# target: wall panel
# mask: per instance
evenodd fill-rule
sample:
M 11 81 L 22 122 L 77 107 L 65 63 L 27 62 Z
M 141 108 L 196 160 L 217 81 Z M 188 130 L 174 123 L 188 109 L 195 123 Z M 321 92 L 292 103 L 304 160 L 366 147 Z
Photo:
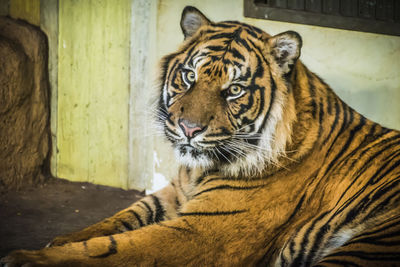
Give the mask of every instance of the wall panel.
M 130 0 L 109 1 L 105 0 L 93 0 L 81 1 L 65 0 L 59 2 L 59 46 L 58 93 L 57 166 L 57 176 L 75 181 L 87 181 L 95 183 L 127 188 L 128 170 L 128 110 L 129 88 L 129 60 Z

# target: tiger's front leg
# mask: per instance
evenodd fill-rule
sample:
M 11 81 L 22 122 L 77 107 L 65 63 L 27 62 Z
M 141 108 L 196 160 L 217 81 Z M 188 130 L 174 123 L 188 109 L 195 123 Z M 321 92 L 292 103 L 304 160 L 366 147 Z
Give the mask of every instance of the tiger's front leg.
M 167 219 L 175 218 L 177 213 L 177 207 L 175 202 L 176 194 L 175 190 L 172 185 L 168 185 L 168 186 L 153 194 L 147 196 L 125 209 L 117 213 L 113 216 L 77 232 L 56 237 L 55 239 L 48 244 L 48 246 L 59 246 L 71 242 L 77 242 L 87 240 L 91 238 L 110 235 L 138 229 L 138 228 Z
M 220 231 L 233 223 L 233 219 L 239 221 L 247 214 L 235 214 L 229 215 L 218 213 L 214 216 L 204 216 L 193 213 L 188 214 L 173 220 L 151 225 L 137 230 L 109 236 L 94 238 L 86 241 L 66 244 L 62 246 L 52 247 L 37 251 L 15 251 L 1 261 L 8 266 L 22 266 L 26 264 L 30 266 L 156 266 L 236 266 L 240 266 L 243 262 L 243 258 L 249 258 L 253 252 L 242 243 L 239 247 L 231 247 L 239 244 L 229 242 L 233 235 L 227 231 Z M 225 217 L 221 223 L 221 216 L 232 217 L 226 221 Z M 235 233 L 236 238 L 244 233 L 239 231 Z M 215 227 L 218 220 L 219 227 Z

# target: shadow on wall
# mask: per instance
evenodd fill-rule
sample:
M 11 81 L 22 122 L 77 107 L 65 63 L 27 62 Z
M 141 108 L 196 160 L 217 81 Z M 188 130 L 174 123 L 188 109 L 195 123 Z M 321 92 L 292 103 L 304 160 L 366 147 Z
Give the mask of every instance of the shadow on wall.
M 49 112 L 49 86 L 47 68 L 48 53 L 47 38 L 39 29 L 24 22 L 15 20 L 5 17 L 0 17 L 0 139 L 0 190 L 9 189 L 19 189 L 22 185 L 43 182 L 45 176 L 48 172 L 48 163 L 50 143 Z

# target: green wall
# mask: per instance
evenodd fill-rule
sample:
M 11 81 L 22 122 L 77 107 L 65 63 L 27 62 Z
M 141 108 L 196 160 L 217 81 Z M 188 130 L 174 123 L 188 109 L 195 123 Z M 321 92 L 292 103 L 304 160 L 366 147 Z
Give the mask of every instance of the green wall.
M 129 80 L 130 4 L 129 0 L 108 1 L 104 0 L 90 0 L 80 1 L 64 0 L 59 2 L 58 83 L 58 115 L 57 138 L 57 167 L 56 176 L 74 181 L 85 181 L 119 187 L 127 188 L 128 156 L 128 114 Z

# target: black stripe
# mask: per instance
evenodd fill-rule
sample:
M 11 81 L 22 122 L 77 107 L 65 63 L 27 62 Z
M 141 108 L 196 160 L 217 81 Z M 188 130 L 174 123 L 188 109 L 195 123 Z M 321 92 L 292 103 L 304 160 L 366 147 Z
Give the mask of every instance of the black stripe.
M 365 205 L 369 204 L 372 205 L 372 200 L 375 204 L 375 202 L 381 201 L 381 202 L 373 207 L 364 217 L 366 218 L 370 218 L 373 216 L 375 216 L 385 210 L 389 205 L 389 207 L 398 205 L 400 194 L 400 190 L 394 190 L 394 189 L 399 187 L 400 183 L 400 176 L 395 177 L 392 181 L 381 188 L 375 193 L 374 194 L 370 194 L 370 196 L 364 198 L 363 201 L 365 201 Z M 390 192 L 391 193 L 387 196 L 385 197 L 383 196 Z M 365 209 L 369 206 L 362 208 Z M 382 201 L 380 198 L 384 198 Z
M 327 108 L 328 114 L 330 114 L 331 116 L 332 112 L 332 107 L 331 98 L 332 94 L 331 96 L 330 92 L 326 99 L 327 104 Z
M 258 129 L 258 133 L 262 133 L 261 132 L 264 128 L 269 117 L 270 112 L 272 108 L 273 102 L 275 98 L 276 91 L 277 89 L 275 81 L 270 70 L 269 69 L 270 79 L 270 93 L 271 91 L 270 97 L 270 101 L 268 109 L 266 114 L 261 125 L 260 129 Z M 260 105 L 264 106 L 264 91 L 260 91 L 262 92 L 261 97 L 261 101 Z
M 147 221 L 147 225 L 148 225 L 154 222 L 154 214 L 152 208 L 145 202 L 144 201 L 140 201 L 147 209 L 149 213 L 148 216 Z
M 84 242 L 83 240 L 83 244 L 85 252 L 87 253 L 88 248 L 86 239 Z
M 315 254 L 318 252 L 318 245 L 320 245 L 322 244 L 322 240 L 328 233 L 331 227 L 329 223 L 330 223 L 333 217 L 334 216 L 332 216 L 327 223 L 324 224 L 319 230 L 317 234 L 318 235 L 314 235 L 314 239 L 312 244 L 313 244 L 311 249 L 309 249 L 309 253 L 303 256 L 308 256 L 305 258 L 305 262 L 312 262 L 314 259 Z
M 143 227 L 144 225 L 143 221 L 142 220 L 139 215 L 139 214 L 132 210 L 130 210 L 126 211 L 132 214 L 133 214 L 137 221 L 140 227 Z
M 292 213 L 287 220 L 288 223 L 297 213 L 300 209 L 304 201 L 305 197 L 305 193 L 303 193 L 302 197 L 301 197 Z
M 207 36 L 207 39 L 210 40 L 221 39 L 225 38 L 228 39 L 232 39 L 234 35 L 234 32 L 228 32 L 230 33 L 222 32 L 224 33 L 219 33 L 211 35 L 212 36 Z
M 233 211 L 223 211 L 205 212 L 179 212 L 178 215 L 181 216 L 222 216 L 233 215 L 243 213 L 249 211 L 247 210 L 235 210 Z
M 306 73 L 309 87 L 308 85 L 308 88 L 310 93 L 311 103 L 310 102 L 312 109 L 312 115 L 314 119 L 316 118 L 317 114 L 317 104 L 315 98 L 315 86 L 313 82 L 313 77 L 311 72 L 310 71 L 306 71 Z
M 334 232 L 336 232 L 340 229 L 346 224 L 353 220 L 360 212 L 368 207 L 371 203 L 371 201 L 375 201 L 377 200 L 373 197 L 374 195 L 374 191 L 373 191 L 362 198 L 354 208 L 350 209 L 347 213 L 347 215 L 344 221 L 336 227 Z M 368 183 L 364 186 L 356 193 L 343 204 L 338 211 L 336 211 L 334 215 L 340 214 L 343 210 L 352 204 L 354 200 L 364 192 L 367 188 L 371 186 L 372 185 Z M 381 189 L 383 188 L 378 188 L 377 190 L 384 192 L 388 190 L 387 188 Z M 398 181 L 396 181 L 392 183 L 398 183 Z
M 155 217 L 154 222 L 159 222 L 163 220 L 164 219 L 165 211 L 160 202 L 158 197 L 151 195 L 154 204 L 156 208 L 155 211 Z
M 175 68 L 179 61 L 177 60 L 179 59 L 176 59 L 173 64 L 170 70 L 170 73 L 169 71 L 167 78 L 166 76 L 166 81 L 170 81 L 170 78 L 172 74 L 173 73 Z
M 134 229 L 133 228 L 131 224 L 125 221 L 121 220 L 122 225 L 130 231 Z
M 326 138 L 326 140 L 329 140 L 331 136 L 336 128 L 338 124 L 342 110 L 340 109 L 339 102 L 339 101 L 341 101 L 336 98 L 334 98 L 335 104 L 334 103 L 335 109 L 334 108 L 335 112 L 334 120 L 330 128 L 330 130 Z
M 179 138 L 180 136 L 169 128 L 167 127 L 165 127 L 165 131 L 172 135 L 172 136 L 177 137 Z M 173 122 L 171 121 L 169 122 L 173 124 Z
M 216 145 L 220 144 L 220 140 L 215 140 L 217 141 L 199 141 L 196 143 L 203 145 L 208 145 L 213 144 L 211 145 Z
M 202 184 L 205 185 L 210 182 L 215 181 L 230 181 L 234 180 L 230 177 L 216 177 L 208 179 L 207 180 L 207 181 Z M 252 178 L 251 181 L 265 180 L 265 177 L 260 177 L 262 178 Z M 242 178 L 244 179 L 239 178 L 235 178 L 235 180 L 241 180 L 248 181 L 248 178 Z
M 225 23 L 227 22 L 224 22 L 220 23 L 211 25 L 215 27 L 228 28 L 235 28 L 239 26 L 234 24 L 233 25 L 231 24 Z
M 390 172 L 399 167 L 400 163 L 400 161 L 396 161 L 391 167 L 379 176 L 378 177 L 378 173 L 379 173 L 385 169 L 394 159 L 400 155 L 400 149 L 399 151 L 395 151 L 385 158 L 383 161 L 385 161 L 385 164 L 384 164 L 372 175 L 370 180 L 368 183 L 368 185 L 372 185 L 377 183 L 378 182 L 385 176 Z
M 373 235 L 379 233 L 383 231 L 386 231 L 391 228 L 394 227 L 398 226 L 400 223 L 400 215 L 395 216 L 397 217 L 392 218 L 389 220 L 388 220 L 375 227 L 378 227 L 383 226 L 383 227 L 376 230 L 370 231 L 366 231 L 352 238 L 354 239 L 351 240 L 357 241 L 358 238 L 366 238 L 370 235 Z M 391 223 L 387 225 L 386 224 L 392 221 L 395 221 Z M 351 243 L 350 241 L 349 243 Z
M 336 226 L 333 232 L 333 233 L 337 233 L 342 227 L 355 219 L 360 213 L 371 205 L 371 202 L 376 202 L 377 200 L 375 196 L 375 195 L 380 193 L 382 191 L 381 195 L 382 194 L 391 189 L 389 188 L 385 188 L 383 189 L 379 189 L 377 193 L 372 192 L 363 197 L 361 200 L 359 200 L 357 205 L 349 210 L 344 220 L 340 224 Z M 370 184 L 367 184 L 361 189 L 357 192 L 356 196 L 362 195 L 361 194 L 361 192 L 365 191 L 366 188 L 370 186 Z M 371 214 L 365 214 L 363 219 L 368 218 L 370 218 Z M 396 187 L 400 182 L 400 181 L 396 181 L 392 183 L 394 183 Z M 345 206 L 349 206 L 352 202 L 348 201 L 345 202 L 347 202 Z M 339 212 L 336 212 L 335 215 L 339 214 Z M 353 201 L 356 197 L 352 197 Z M 330 219 L 330 221 L 333 217 L 333 215 Z M 342 210 L 345 208 L 341 208 Z M 371 176 L 374 177 L 375 175 Z
M 358 245 L 362 246 L 362 244 L 368 244 L 376 246 L 382 246 L 386 247 L 391 246 L 400 246 L 400 240 L 385 241 L 377 240 L 374 238 L 368 238 L 360 240 L 359 240 L 352 242 L 347 242 L 346 245 L 351 244 L 360 244 Z M 387 235 L 389 236 L 387 237 L 393 237 L 393 235 L 400 235 L 400 231 L 395 232 Z
M 333 253 L 328 256 L 338 256 L 355 257 L 366 260 L 371 261 L 400 261 L 400 254 L 395 252 L 393 253 L 383 251 L 379 252 L 363 251 L 338 251 L 340 252 Z
M 360 156 L 357 158 L 359 158 L 368 152 L 372 149 L 379 145 L 389 143 L 388 145 L 377 151 L 376 150 L 374 155 L 373 153 L 367 160 L 363 160 L 364 163 L 361 169 L 358 170 L 355 175 L 352 182 L 346 189 L 338 200 L 335 206 L 337 206 L 341 201 L 344 197 L 348 190 L 350 190 L 352 187 L 358 180 L 362 175 L 368 168 L 371 165 L 373 165 L 374 160 L 383 153 L 396 144 L 390 144 L 389 142 L 395 140 L 400 137 L 400 136 L 393 136 L 393 137 L 385 139 L 380 142 L 377 143 L 361 152 Z M 338 212 L 340 212 L 344 209 L 342 205 L 342 208 L 338 209 Z M 347 201 L 343 204 L 345 204 L 349 201 Z
M 373 183 L 369 182 L 364 186 L 351 198 L 347 200 L 346 201 L 335 214 L 337 214 L 339 213 L 350 205 L 355 198 L 357 197 L 369 187 L 372 185 L 370 184 L 375 184 L 375 182 Z M 386 163 L 383 165 L 383 169 L 382 167 L 371 176 L 373 178 L 369 179 L 371 180 L 378 175 L 378 173 L 386 167 L 390 162 L 390 159 L 388 162 L 388 158 L 384 158 L 386 159 L 382 160 Z M 363 201 L 368 201 L 372 193 L 371 193 L 366 196 L 363 199 L 360 203 L 363 204 Z M 355 214 L 352 214 L 356 211 L 351 211 L 351 213 L 349 213 L 346 219 L 347 222 L 349 220 L 352 219 L 348 216 L 355 216 Z M 361 173 L 360 172 L 356 178 L 357 179 L 363 174 Z M 342 226 L 345 222 L 344 222 L 339 226 L 338 225 L 337 229 Z M 399 152 L 398 154 L 397 152 L 395 156 L 398 156 Z
M 222 131 L 219 133 L 217 133 L 207 134 L 206 137 L 230 137 L 231 135 L 231 134 L 226 128 L 222 127 L 218 128 Z
M 245 29 L 245 32 L 253 37 L 253 38 L 258 39 L 259 38 L 257 34 L 253 31 L 249 29 Z
M 88 257 L 97 258 L 104 258 L 112 255 L 117 253 L 117 244 L 113 236 L 109 236 L 110 244 L 108 248 L 108 252 L 95 256 L 90 256 Z
M 181 204 L 177 196 L 175 198 L 175 204 L 177 208 L 176 209 L 180 208 Z
M 347 130 L 348 124 L 349 126 L 354 118 L 354 114 L 351 110 L 350 113 L 343 102 L 339 102 L 340 106 L 341 105 L 343 112 L 343 120 L 341 126 L 334 139 L 330 145 L 326 154 L 326 156 L 328 156 L 333 148 L 336 142 L 344 131 Z M 349 119 L 349 114 L 350 116 L 350 122 Z
M 188 63 L 187 61 L 187 65 L 193 68 L 194 68 L 193 61 L 193 60 L 200 52 L 198 49 L 191 57 L 189 61 Z
M 249 45 L 246 40 L 243 39 L 239 37 L 235 38 L 235 41 L 239 44 L 245 47 L 249 52 L 252 51 L 251 47 Z
M 245 57 L 236 49 L 235 48 L 231 48 L 229 51 L 231 52 L 234 57 L 240 59 L 240 60 L 245 61 Z
M 215 52 L 227 51 L 225 50 L 228 49 L 224 46 L 210 46 L 212 45 L 206 47 L 206 48 Z
M 323 128 L 324 111 L 324 107 L 322 99 L 320 97 L 319 102 L 319 121 L 318 134 L 318 138 L 320 138 L 322 134 Z
M 250 190 L 265 187 L 265 185 L 249 186 L 241 187 L 226 185 L 220 185 L 218 186 L 206 189 L 195 194 L 194 197 L 196 197 L 204 193 L 217 190 L 230 190 L 234 191 L 238 190 Z
M 308 243 L 310 242 L 310 235 L 311 233 L 314 229 L 316 224 L 326 216 L 329 212 L 330 211 L 326 211 L 316 218 L 314 219 L 312 223 L 308 228 L 302 239 L 300 246 L 300 251 L 299 251 L 297 256 L 292 262 L 292 266 L 300 266 L 303 261 L 304 257 L 308 254 L 306 252 Z M 327 225 L 326 227 L 327 223 L 320 229 L 321 235 L 326 232 Z M 324 228 L 324 231 L 322 231 L 322 228 Z M 295 242 L 294 240 L 291 242 Z M 318 238 L 314 239 L 317 240 L 317 239 Z
M 262 34 L 263 32 L 263 31 L 254 26 L 244 23 L 236 21 L 224 21 L 223 23 L 228 25 L 239 26 L 240 26 L 248 30 L 258 32 L 256 33 Z
M 315 267 L 320 266 L 318 267 L 322 267 L 325 266 L 320 264 L 326 263 L 335 264 L 339 266 L 347 266 L 362 267 L 362 266 L 357 264 L 353 262 L 351 262 L 344 260 L 331 259 L 327 259 L 325 260 L 321 260 L 323 261 L 316 265 L 312 265 Z
M 364 117 L 361 117 L 358 125 L 350 131 L 349 136 L 346 141 L 346 142 L 342 147 L 342 148 L 332 161 L 329 164 L 323 176 L 326 176 L 330 170 L 344 154 L 348 149 L 353 142 L 355 135 L 358 132 L 362 129 L 366 122 Z M 353 116 L 353 112 L 351 112 L 351 119 Z M 356 150 L 360 149 L 357 146 Z
M 214 168 L 213 170 L 207 171 L 206 171 L 196 179 L 196 185 L 198 185 L 203 182 L 206 177 L 212 176 L 218 174 L 218 170 L 217 172 Z M 204 184 L 208 183 L 211 180 L 220 178 L 222 177 L 214 177 L 216 178 L 211 178 L 207 180 Z
M 175 230 L 181 232 L 189 233 L 193 233 L 193 231 L 192 230 L 181 227 L 166 225 L 162 223 L 158 223 L 157 225 L 159 225 L 159 226 Z
M 185 52 L 187 55 L 182 65 L 185 66 L 186 66 L 188 61 L 192 58 L 192 53 L 195 48 L 197 44 L 198 43 L 193 43 L 193 44 L 192 48 L 191 46 L 189 50 Z
M 175 88 L 173 89 L 179 90 L 180 86 L 181 85 L 176 83 L 177 79 L 178 72 L 181 71 L 181 70 L 184 65 L 180 63 L 179 63 L 175 70 L 172 73 L 173 76 L 172 77 L 170 81 L 171 82 L 171 86 Z M 176 95 L 176 93 L 174 92 L 169 91 L 168 94 L 168 95 L 172 94 L 172 97 Z

